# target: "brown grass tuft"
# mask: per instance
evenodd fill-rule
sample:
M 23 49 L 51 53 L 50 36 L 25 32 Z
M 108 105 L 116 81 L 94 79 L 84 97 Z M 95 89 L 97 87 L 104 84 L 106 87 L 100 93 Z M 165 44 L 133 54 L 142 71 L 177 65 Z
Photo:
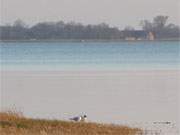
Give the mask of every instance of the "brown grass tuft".
M 55 120 L 31 119 L 27 118 L 26 118 L 21 114 L 16 113 L 12 112 L 1 112 L 0 115 L 0 131 L 1 135 L 136 135 L 141 132 L 141 130 L 136 128 L 131 128 L 124 126 L 110 125 L 91 123 L 78 123 Z

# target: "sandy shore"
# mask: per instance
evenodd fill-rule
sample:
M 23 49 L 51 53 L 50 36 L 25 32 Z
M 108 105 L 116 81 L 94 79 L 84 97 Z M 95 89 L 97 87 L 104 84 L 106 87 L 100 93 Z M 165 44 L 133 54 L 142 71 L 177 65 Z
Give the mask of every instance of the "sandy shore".
M 101 122 L 119 123 L 128 121 L 139 122 L 168 121 L 177 122 L 178 116 L 178 102 L 179 80 L 180 72 L 176 70 L 166 70 L 162 71 L 157 71 L 82 71 L 11 71 L 1 71 L 1 86 L 2 108 L 10 108 L 14 106 L 18 109 L 24 112 L 26 116 L 34 117 L 67 119 L 68 117 L 84 113 L 88 115 L 91 121 Z

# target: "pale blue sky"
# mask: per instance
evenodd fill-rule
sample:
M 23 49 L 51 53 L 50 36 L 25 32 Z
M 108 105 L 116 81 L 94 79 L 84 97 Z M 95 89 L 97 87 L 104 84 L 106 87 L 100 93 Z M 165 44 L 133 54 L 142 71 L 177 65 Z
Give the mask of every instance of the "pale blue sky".
M 113 26 L 117 26 L 121 28 L 125 27 L 126 25 L 130 25 L 136 27 L 138 27 L 140 20 L 145 19 L 151 19 L 157 15 L 166 15 L 170 16 L 169 21 L 178 24 L 179 18 L 178 12 L 178 8 L 180 8 L 180 0 L 1 0 L 1 23 L 11 23 L 18 18 L 23 20 L 29 24 L 33 24 L 40 21 L 51 21 L 64 20 L 65 22 L 72 21 L 80 22 L 86 24 L 95 24 L 105 22 Z

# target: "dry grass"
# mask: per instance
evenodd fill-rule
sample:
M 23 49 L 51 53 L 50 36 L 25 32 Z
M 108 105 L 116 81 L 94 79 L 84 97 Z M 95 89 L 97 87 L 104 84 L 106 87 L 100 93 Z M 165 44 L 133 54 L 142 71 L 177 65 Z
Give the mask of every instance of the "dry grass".
M 92 123 L 88 123 L 78 122 L 80 123 L 69 122 L 56 120 L 52 120 L 32 119 L 23 117 L 23 115 L 18 113 L 10 112 L 1 112 L 0 115 L 0 134 L 3 135 L 136 135 L 141 132 L 141 130 L 136 128 L 131 128 L 123 126 L 109 125 L 100 124 Z

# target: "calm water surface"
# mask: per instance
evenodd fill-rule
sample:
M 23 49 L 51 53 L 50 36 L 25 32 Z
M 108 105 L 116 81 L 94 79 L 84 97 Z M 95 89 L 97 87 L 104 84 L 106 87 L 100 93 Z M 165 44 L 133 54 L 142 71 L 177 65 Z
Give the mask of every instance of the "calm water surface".
M 162 129 L 164 135 L 177 135 L 178 111 L 179 74 L 178 73 L 180 61 L 180 44 L 176 41 L 166 42 L 100 42 L 96 43 L 94 42 L 88 43 L 84 42 L 74 43 L 68 42 L 64 43 L 60 42 L 10 42 L 0 43 L 0 65 L 2 70 L 1 105 L 6 108 L 14 106 L 23 111 L 28 117 L 67 119 L 75 115 L 86 113 L 91 121 L 122 124 L 123 123 L 139 127 L 141 124 L 146 130 Z M 171 121 L 172 125 L 153 125 L 153 121 Z M 27 72 L 21 72 L 22 70 Z
M 50 42 L 17 42 L 13 42 L 0 43 L 1 67 L 4 69 L 10 69 L 43 70 L 80 70 L 84 69 L 91 70 L 108 70 L 131 69 L 175 69 L 179 68 L 180 58 L 179 51 L 180 53 L 180 46 L 179 42 L 175 41 L 167 42 L 112 42 L 88 43 L 84 42 L 80 43 L 74 43 L 66 42 L 68 43 Z

